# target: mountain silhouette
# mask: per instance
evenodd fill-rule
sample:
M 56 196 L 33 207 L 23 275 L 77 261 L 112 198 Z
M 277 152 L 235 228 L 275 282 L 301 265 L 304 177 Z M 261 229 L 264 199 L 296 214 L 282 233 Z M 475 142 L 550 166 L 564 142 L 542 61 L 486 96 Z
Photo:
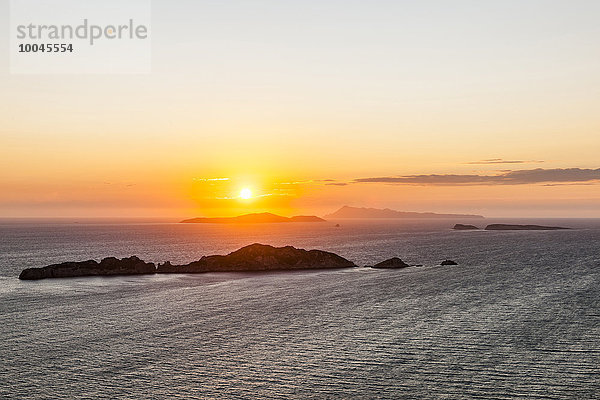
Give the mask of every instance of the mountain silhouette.
M 325 222 L 325 220 L 316 216 L 296 216 L 289 218 L 266 212 L 264 213 L 254 213 L 233 217 L 202 217 L 183 220 L 181 223 L 271 223 L 294 222 Z
M 464 214 L 440 214 L 429 212 L 410 212 L 398 211 L 389 209 L 363 208 L 344 206 L 338 210 L 331 214 L 324 216 L 327 218 L 363 218 L 367 219 L 400 218 L 474 218 L 481 219 L 485 217 L 480 215 Z

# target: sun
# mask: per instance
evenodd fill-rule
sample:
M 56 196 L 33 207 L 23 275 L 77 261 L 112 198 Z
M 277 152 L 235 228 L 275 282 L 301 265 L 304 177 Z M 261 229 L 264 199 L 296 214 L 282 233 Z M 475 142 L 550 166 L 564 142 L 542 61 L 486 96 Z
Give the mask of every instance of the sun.
M 244 188 L 240 191 L 240 195 L 239 197 L 246 200 L 251 198 L 252 196 L 252 191 L 248 188 Z

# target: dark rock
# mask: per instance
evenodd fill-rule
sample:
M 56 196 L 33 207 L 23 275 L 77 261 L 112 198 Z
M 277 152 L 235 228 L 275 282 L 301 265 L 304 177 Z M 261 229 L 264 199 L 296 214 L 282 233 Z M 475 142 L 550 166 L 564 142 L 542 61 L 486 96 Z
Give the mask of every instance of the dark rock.
M 371 268 L 386 269 L 395 269 L 409 267 L 409 265 L 407 264 L 399 258 L 397 257 L 393 257 L 393 258 L 383 261 L 371 267 Z
M 478 230 L 479 228 L 473 225 L 463 224 L 454 224 L 456 225 L 452 228 L 455 230 Z
M 440 265 L 444 266 L 449 265 L 458 265 L 458 263 L 452 260 L 447 259 L 447 260 L 442 261 Z
M 157 273 L 192 273 L 211 272 L 244 271 L 289 270 L 357 267 L 354 263 L 333 253 L 319 250 L 309 250 L 299 249 L 289 246 L 276 248 L 272 246 L 259 244 L 253 244 L 242 248 L 225 256 L 221 255 L 203 256 L 200 260 L 184 265 L 173 265 L 169 263 L 159 264 Z
M 135 256 L 127 258 L 119 259 L 112 257 L 104 258 L 99 264 L 96 260 L 91 260 L 79 262 L 66 262 L 59 264 L 55 264 L 40 268 L 29 268 L 22 271 L 18 279 L 25 280 L 33 280 L 49 278 L 62 278 L 67 277 L 90 276 L 123 275 L 154 274 L 156 270 L 154 263 L 147 263 Z
M 489 224 L 484 230 L 560 230 L 569 229 L 571 228 L 561 227 L 544 226 L 536 225 L 527 225 L 505 224 Z

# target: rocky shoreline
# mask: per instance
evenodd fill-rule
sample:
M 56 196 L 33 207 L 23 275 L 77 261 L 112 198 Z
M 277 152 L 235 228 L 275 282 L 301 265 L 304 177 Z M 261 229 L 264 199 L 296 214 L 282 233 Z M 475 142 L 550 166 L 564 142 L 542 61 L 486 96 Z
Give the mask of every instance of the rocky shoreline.
M 199 260 L 183 265 L 172 265 L 169 261 L 157 265 L 143 261 L 135 256 L 119 259 L 112 257 L 105 258 L 99 262 L 92 260 L 77 262 L 67 262 L 50 265 L 40 268 L 28 268 L 23 270 L 19 276 L 20 280 L 37 280 L 51 278 L 98 276 L 135 275 L 185 273 L 230 272 L 321 269 L 352 268 L 358 267 L 356 264 L 334 253 L 320 250 L 307 250 L 295 248 L 291 246 L 276 247 L 256 243 L 242 248 L 227 255 L 218 255 L 204 256 Z M 381 269 L 394 269 L 405 268 L 410 266 L 399 258 L 395 257 L 367 267 Z M 439 265 L 457 265 L 443 263 Z

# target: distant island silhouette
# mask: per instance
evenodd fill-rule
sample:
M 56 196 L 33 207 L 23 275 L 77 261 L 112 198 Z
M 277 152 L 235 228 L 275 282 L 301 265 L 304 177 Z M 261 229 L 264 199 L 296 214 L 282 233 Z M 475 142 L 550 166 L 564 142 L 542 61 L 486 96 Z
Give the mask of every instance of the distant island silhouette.
M 455 230 L 475 230 L 479 229 L 478 227 L 473 225 L 467 224 L 461 224 L 457 223 L 453 228 Z
M 483 219 L 484 217 L 480 215 L 464 214 L 441 214 L 429 212 L 410 212 L 398 211 L 390 209 L 362 208 L 347 206 L 343 206 L 338 210 L 331 214 L 326 215 L 325 218 L 356 218 L 373 219 L 396 218 L 452 218 Z
M 297 222 L 327 222 L 323 219 L 316 216 L 300 216 L 286 217 L 266 212 L 264 213 L 254 213 L 233 217 L 201 217 L 183 220 L 179 223 L 274 223 Z
M 550 226 L 532 225 L 503 224 L 502 224 L 490 224 L 485 227 L 485 230 L 555 230 L 572 229 L 565 227 Z M 452 228 L 455 230 L 476 230 L 480 229 L 477 226 L 461 224 L 457 224 Z
M 528 225 L 504 224 L 491 224 L 486 226 L 485 230 L 560 230 L 569 229 L 571 228 L 564 227 L 550 226 Z

